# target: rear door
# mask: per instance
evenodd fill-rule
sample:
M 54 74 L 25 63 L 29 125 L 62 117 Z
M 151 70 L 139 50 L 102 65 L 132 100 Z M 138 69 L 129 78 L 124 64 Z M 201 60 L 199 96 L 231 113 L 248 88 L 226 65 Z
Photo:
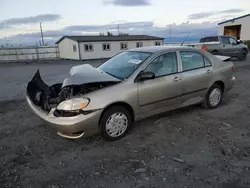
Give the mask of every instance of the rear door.
M 155 74 L 155 78 L 150 80 L 142 81 L 138 82 L 138 91 L 139 107 L 141 116 L 143 117 L 159 113 L 175 107 L 181 105 L 181 94 L 182 90 L 180 80 L 181 82 L 181 75 L 179 67 L 179 63 L 176 52 L 170 52 L 162 54 L 157 57 L 145 68 L 144 72 L 152 72 Z
M 208 88 L 211 84 L 213 75 L 213 68 L 211 63 L 210 60 L 198 51 L 180 51 L 180 56 L 182 67 L 182 95 L 181 99 L 183 104 L 187 105 L 200 102 L 206 94 Z

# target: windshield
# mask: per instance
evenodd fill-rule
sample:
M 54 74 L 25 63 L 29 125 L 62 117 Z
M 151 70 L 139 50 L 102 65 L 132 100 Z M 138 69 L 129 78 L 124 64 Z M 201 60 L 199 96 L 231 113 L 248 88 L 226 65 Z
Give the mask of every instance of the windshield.
M 100 70 L 115 77 L 123 80 L 124 79 L 128 78 L 136 69 L 139 65 L 151 55 L 151 53 L 141 52 L 133 52 L 127 51 L 119 54 L 110 59 L 98 67 Z

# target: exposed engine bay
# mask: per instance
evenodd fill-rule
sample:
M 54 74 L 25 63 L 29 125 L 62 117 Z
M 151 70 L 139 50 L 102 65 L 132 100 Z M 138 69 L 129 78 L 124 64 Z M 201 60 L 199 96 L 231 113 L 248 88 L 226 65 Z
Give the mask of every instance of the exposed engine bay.
M 109 79 L 105 79 L 108 81 L 100 81 L 100 79 L 93 79 L 93 82 L 90 82 L 86 83 L 82 80 L 82 84 L 74 84 L 71 81 L 69 86 L 64 83 L 58 83 L 51 86 L 46 85 L 44 82 L 41 78 L 39 70 L 38 70 L 31 81 L 28 83 L 27 88 L 27 94 L 34 104 L 39 107 L 43 110 L 47 112 L 49 112 L 52 108 L 57 106 L 57 105 L 63 101 L 76 97 L 82 96 L 87 93 L 110 86 L 116 84 L 120 82 L 119 80 L 114 80 L 113 78 Z M 79 74 L 77 78 L 82 78 L 79 76 Z M 78 83 L 79 83 L 79 79 L 78 79 Z M 69 80 L 69 78 L 66 79 Z

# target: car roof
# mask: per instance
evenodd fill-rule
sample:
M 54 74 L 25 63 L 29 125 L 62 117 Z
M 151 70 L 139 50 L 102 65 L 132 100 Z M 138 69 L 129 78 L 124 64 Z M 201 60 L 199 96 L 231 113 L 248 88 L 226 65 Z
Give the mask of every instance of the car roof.
M 152 46 L 148 47 L 143 47 L 127 50 L 129 51 L 144 52 L 154 53 L 159 52 L 171 51 L 176 50 L 176 51 L 181 50 L 188 50 L 193 49 L 191 50 L 196 50 L 196 49 L 192 47 L 180 46 Z

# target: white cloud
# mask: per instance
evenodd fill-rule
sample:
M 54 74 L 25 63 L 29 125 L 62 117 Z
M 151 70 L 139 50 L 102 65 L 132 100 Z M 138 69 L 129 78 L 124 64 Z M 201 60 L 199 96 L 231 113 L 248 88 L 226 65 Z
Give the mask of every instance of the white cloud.
M 150 1 L 148 0 L 114 0 L 110 1 L 105 1 L 106 4 L 112 4 L 118 6 L 125 6 L 129 7 L 138 6 L 147 6 L 151 5 Z
M 239 13 L 246 11 L 243 9 L 228 9 L 226 10 L 218 11 L 202 12 L 194 14 L 189 15 L 188 18 L 188 19 L 193 20 L 207 18 L 212 16 L 216 16 L 224 14 L 228 14 Z
M 43 15 L 31 16 L 29 17 L 13 18 L 0 21 L 0 30 L 2 29 L 6 29 L 12 27 L 10 26 L 14 26 L 24 24 L 32 24 L 42 22 L 49 22 L 58 20 L 62 17 L 60 15 L 56 14 L 41 14 Z

